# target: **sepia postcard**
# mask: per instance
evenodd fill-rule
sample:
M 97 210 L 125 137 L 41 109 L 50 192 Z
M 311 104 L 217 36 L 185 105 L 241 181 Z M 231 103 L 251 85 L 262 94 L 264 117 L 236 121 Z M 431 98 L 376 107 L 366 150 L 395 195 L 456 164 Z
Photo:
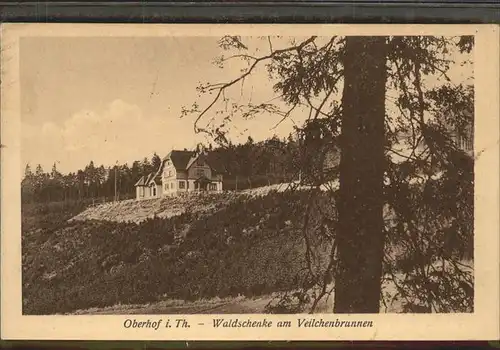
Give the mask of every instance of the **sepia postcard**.
M 500 37 L 498 25 L 393 25 L 37 24 L 2 24 L 1 31 L 1 330 L 3 339 L 76 340 L 487 340 L 500 338 L 499 289 L 499 64 Z

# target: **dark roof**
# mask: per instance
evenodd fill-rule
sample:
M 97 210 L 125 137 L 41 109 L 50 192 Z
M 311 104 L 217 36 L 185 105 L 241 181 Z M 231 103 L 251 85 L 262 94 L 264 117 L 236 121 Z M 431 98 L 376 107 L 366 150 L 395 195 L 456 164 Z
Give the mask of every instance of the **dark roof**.
M 137 182 L 135 185 L 136 186 L 145 186 L 145 178 L 143 175 Z
M 153 179 L 157 184 L 161 184 L 162 174 L 166 161 L 170 159 L 177 170 L 187 170 L 187 168 L 198 156 L 197 152 L 191 151 L 172 150 L 162 161 L 159 169 L 155 173 L 151 173 L 146 176 L 141 177 L 135 186 L 148 186 Z M 223 163 L 218 155 L 212 152 L 199 155 L 202 157 L 215 173 L 222 174 L 226 172 Z
M 163 159 L 162 166 L 163 167 L 164 160 L 165 161 L 169 159 L 170 159 L 177 170 L 186 170 L 186 168 L 191 158 L 196 157 L 196 153 L 192 151 L 187 151 L 173 150 Z
M 154 179 L 154 180 L 156 183 L 161 185 L 162 183 L 162 176 L 161 176 L 163 171 L 164 163 L 166 162 L 162 161 L 158 170 L 153 175 L 150 180 L 150 181 Z
M 223 174 L 227 173 L 224 163 L 219 154 L 218 154 L 214 152 L 209 152 L 207 155 L 206 160 L 209 165 L 215 173 Z
M 154 177 L 155 183 L 161 185 L 162 183 L 162 179 L 161 172 L 157 172 Z
M 145 184 L 147 186 L 149 185 L 151 180 L 153 179 L 155 174 L 153 173 L 151 173 L 146 177 Z
M 187 170 L 187 168 L 198 156 L 197 152 L 192 151 L 188 151 L 172 150 L 163 160 L 160 169 L 159 173 L 161 174 L 166 160 L 170 159 L 177 170 Z M 225 171 L 219 156 L 212 152 L 207 153 L 198 155 L 201 157 L 203 157 L 207 164 L 217 173 L 224 173 Z

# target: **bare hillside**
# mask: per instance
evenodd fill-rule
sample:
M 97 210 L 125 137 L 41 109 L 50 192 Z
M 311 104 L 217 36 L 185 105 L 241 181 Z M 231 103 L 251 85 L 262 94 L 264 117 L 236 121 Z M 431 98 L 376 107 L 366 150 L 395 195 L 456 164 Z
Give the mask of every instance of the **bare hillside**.
M 138 201 L 134 200 L 128 200 L 112 203 L 107 203 L 88 208 L 71 219 L 71 221 L 100 220 L 118 222 L 130 222 L 139 223 L 151 218 L 168 218 L 180 215 L 188 211 L 193 212 L 201 212 L 211 210 L 234 199 L 238 195 L 230 193 L 222 193 L 220 194 L 193 194 L 189 196 L 169 197 L 151 199 Z
M 180 215 L 188 211 L 193 213 L 210 211 L 218 208 L 240 197 L 248 197 L 265 196 L 272 192 L 282 192 L 286 190 L 304 190 L 310 188 L 307 186 L 300 186 L 296 183 L 283 183 L 274 185 L 260 187 L 239 192 L 227 192 L 215 194 L 199 193 L 191 193 L 187 195 L 172 197 L 166 197 L 137 201 L 133 199 L 102 204 L 88 208 L 71 219 L 70 221 L 100 220 L 118 222 L 130 222 L 139 223 L 151 218 L 168 218 Z M 324 191 L 331 187 L 323 186 Z

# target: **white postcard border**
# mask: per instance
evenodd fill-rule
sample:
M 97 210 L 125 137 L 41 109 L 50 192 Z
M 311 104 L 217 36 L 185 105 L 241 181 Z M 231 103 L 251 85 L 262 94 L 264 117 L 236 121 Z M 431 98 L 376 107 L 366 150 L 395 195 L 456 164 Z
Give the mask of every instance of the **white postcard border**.
M 76 340 L 80 339 L 91 340 L 483 340 L 499 338 L 499 246 L 499 109 L 499 27 L 495 25 L 318 25 L 314 24 L 292 25 L 223 25 L 201 24 L 197 25 L 74 24 L 2 24 L 2 47 L 1 64 L 2 80 L 1 103 L 1 294 L 1 334 L 4 339 Z M 20 158 L 20 133 L 19 38 L 30 36 L 55 36 L 60 37 L 97 36 L 221 36 L 229 33 L 235 35 L 288 35 L 293 36 L 322 35 L 442 35 L 475 35 L 475 147 L 481 154 L 475 162 L 475 309 L 474 314 L 438 314 L 322 315 L 178 315 L 34 316 L 22 316 L 21 269 Z M 297 328 L 298 318 L 311 318 L 329 320 L 373 320 L 373 328 Z M 267 319 L 275 324 L 279 320 L 292 320 L 292 328 L 265 327 L 261 328 L 213 328 L 213 318 L 262 320 Z M 126 328 L 123 323 L 128 319 L 142 321 L 174 320 L 183 318 L 189 322 L 191 328 Z

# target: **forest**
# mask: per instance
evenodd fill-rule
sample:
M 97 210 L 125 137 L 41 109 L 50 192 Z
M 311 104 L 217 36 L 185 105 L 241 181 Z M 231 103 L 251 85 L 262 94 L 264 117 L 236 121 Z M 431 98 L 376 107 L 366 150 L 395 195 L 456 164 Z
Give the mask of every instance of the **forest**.
M 141 176 L 155 171 L 159 168 L 162 158 L 155 152 L 150 158 L 146 157 L 142 160 L 136 160 L 129 164 L 117 164 L 113 166 L 97 165 L 91 160 L 83 169 L 64 174 L 58 171 L 56 162 L 50 172 L 46 172 L 39 163 L 33 170 L 30 164 L 26 165 L 22 186 L 22 199 L 24 203 L 39 203 L 93 200 L 95 204 L 115 200 L 115 178 L 116 180 L 116 200 L 135 198 L 135 189 L 134 185 Z M 236 145 L 231 143 L 227 145 L 214 147 L 210 145 L 206 147 L 200 144 L 195 151 L 205 151 L 212 162 L 217 164 L 218 170 L 224 172 L 224 190 L 240 190 L 273 184 L 297 179 L 298 175 L 299 163 L 304 157 L 299 155 L 301 147 L 301 137 L 296 135 L 281 139 L 275 136 L 256 143 L 250 136 L 245 143 Z M 310 157 L 322 162 L 321 158 L 316 154 Z

